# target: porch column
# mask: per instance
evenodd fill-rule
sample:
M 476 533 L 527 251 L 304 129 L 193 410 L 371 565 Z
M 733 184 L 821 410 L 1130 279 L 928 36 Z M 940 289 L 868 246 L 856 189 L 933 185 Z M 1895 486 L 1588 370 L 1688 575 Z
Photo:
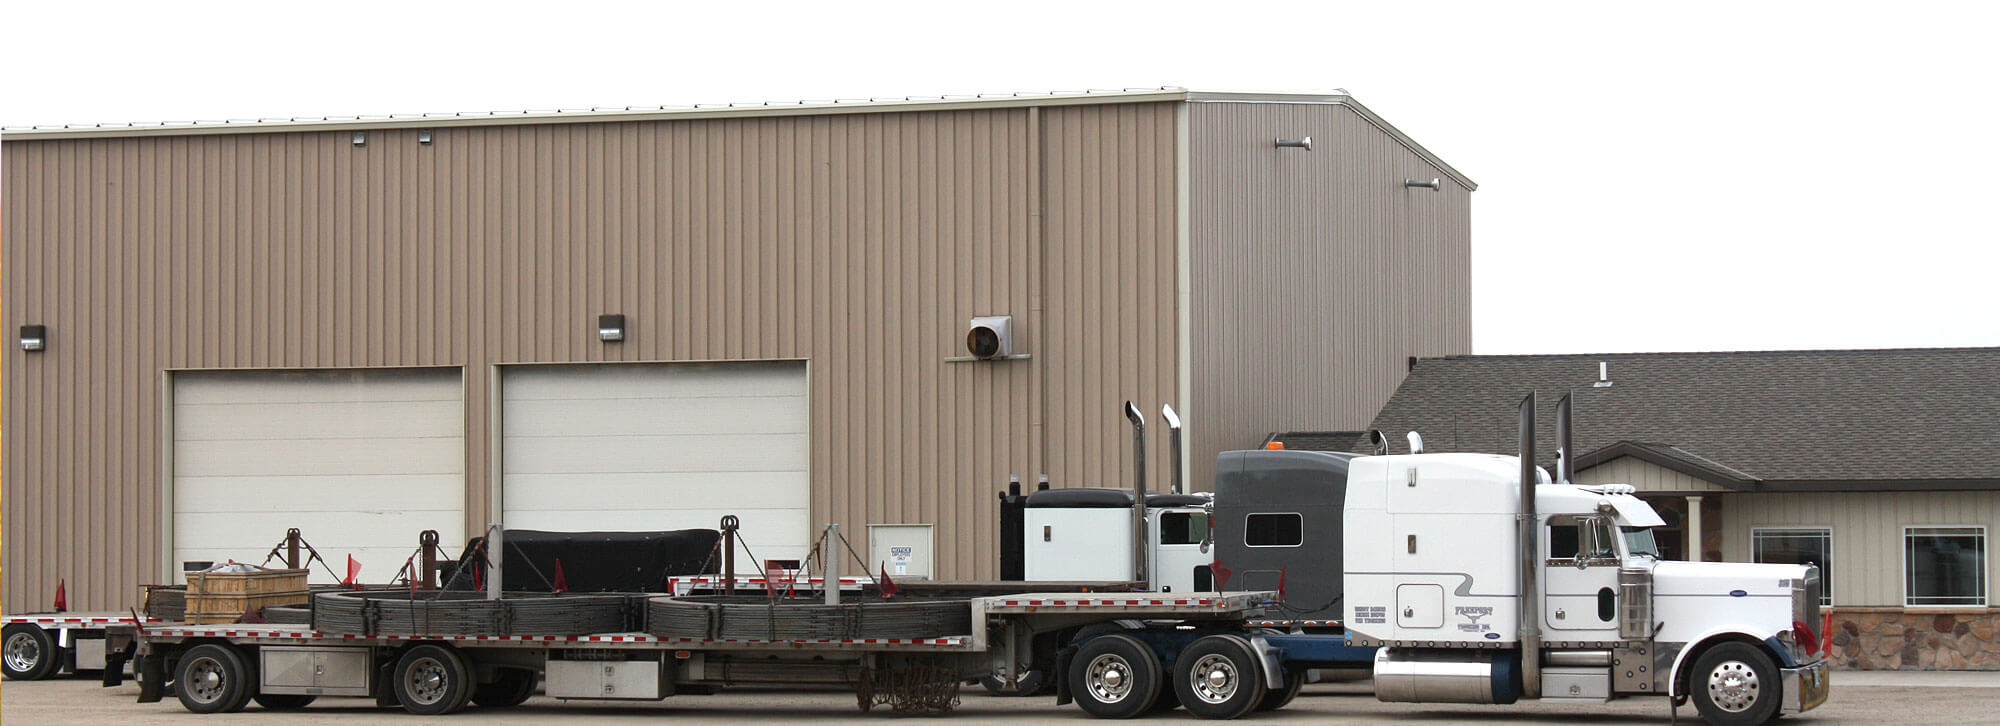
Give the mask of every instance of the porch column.
M 1699 495 L 1687 495 L 1686 500 L 1687 512 L 1685 522 L 1685 536 L 1687 540 L 1688 553 L 1694 555 L 1688 559 L 1693 562 L 1699 562 L 1703 560 L 1702 511 L 1701 507 L 1703 496 Z

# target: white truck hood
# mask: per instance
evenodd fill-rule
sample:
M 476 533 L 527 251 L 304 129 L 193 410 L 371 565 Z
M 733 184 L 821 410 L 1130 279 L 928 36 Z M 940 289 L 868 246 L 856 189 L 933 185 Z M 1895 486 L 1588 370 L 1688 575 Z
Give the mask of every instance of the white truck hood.
M 1806 576 L 1807 567 L 1801 565 L 1668 561 L 1661 561 L 1654 567 L 1654 590 L 1656 595 L 1682 596 L 1753 597 L 1782 597 L 1789 603 L 1794 581 Z

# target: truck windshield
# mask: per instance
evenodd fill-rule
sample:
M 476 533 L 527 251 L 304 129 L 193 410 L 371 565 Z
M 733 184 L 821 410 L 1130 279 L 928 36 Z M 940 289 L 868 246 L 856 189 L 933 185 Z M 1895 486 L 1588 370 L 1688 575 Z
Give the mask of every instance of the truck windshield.
M 1656 559 L 1660 556 L 1654 536 L 1651 528 L 1633 527 L 1621 527 L 1628 555 L 1635 556 L 1648 556 Z

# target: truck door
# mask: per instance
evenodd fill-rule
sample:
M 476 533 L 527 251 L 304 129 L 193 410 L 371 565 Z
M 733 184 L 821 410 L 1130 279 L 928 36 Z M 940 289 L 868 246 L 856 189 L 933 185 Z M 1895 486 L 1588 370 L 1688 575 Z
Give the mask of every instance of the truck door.
M 1543 578 L 1545 598 L 1543 606 L 1545 626 L 1554 631 L 1565 631 L 1551 639 L 1618 640 L 1618 576 L 1620 560 L 1614 531 L 1603 517 L 1552 516 L 1542 538 L 1545 545 Z
M 1154 590 L 1162 592 L 1187 592 L 1215 590 L 1212 579 L 1206 575 L 1213 557 L 1208 545 L 1209 519 L 1205 511 L 1198 508 L 1172 509 L 1162 508 L 1149 511 L 1150 522 L 1149 530 L 1155 534 L 1148 570 Z

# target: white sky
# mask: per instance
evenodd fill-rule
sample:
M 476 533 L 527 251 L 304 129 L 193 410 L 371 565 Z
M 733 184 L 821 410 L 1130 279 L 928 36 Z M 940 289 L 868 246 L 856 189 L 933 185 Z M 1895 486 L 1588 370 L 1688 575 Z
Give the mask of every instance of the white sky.
M 1342 87 L 1482 184 L 1473 197 L 1474 352 L 1493 353 L 2000 345 L 2000 237 L 1993 214 L 2000 202 L 1999 5 L 1775 3 L 1262 3 L 692 3 L 154 3 L 12 3 L 0 18 L 0 122 L 6 125 L 564 108 L 1179 85 L 1204 90 L 1319 90 Z

